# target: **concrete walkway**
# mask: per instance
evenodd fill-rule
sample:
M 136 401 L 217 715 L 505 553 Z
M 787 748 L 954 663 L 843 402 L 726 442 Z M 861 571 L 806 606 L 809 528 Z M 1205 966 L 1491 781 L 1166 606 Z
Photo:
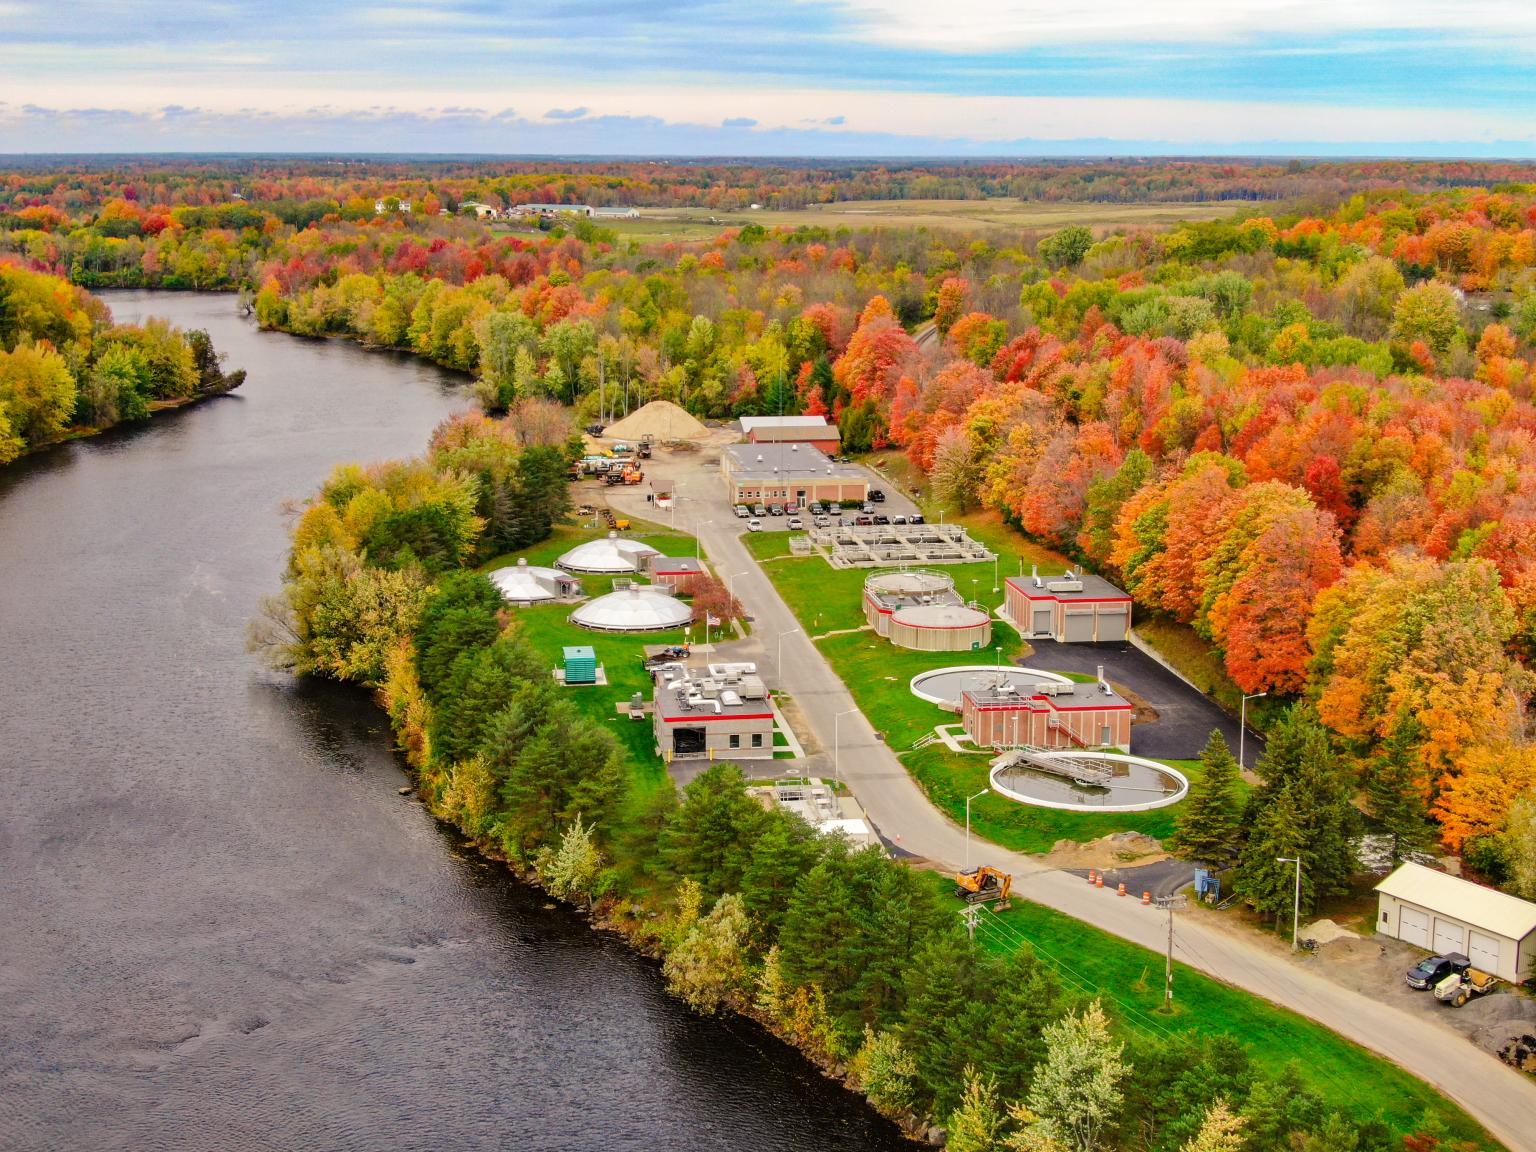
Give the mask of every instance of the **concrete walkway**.
M 739 526 L 720 494 L 711 506 L 707 492 L 724 493 L 713 464 L 678 458 L 651 464 L 663 476 L 686 479 L 686 492 L 699 497 L 699 515 L 687 518 L 718 572 L 735 574 L 734 593 L 754 616 L 753 639 L 763 647 L 772 682 L 785 682 L 772 662 L 782 633 L 783 666 L 793 670 L 787 684 L 818 743 L 825 749 L 840 748 L 839 765 L 826 751 L 807 760 L 808 770 L 845 779 L 882 836 L 904 852 L 950 870 L 966 857 L 965 833 L 932 805 L 856 705 L 846 689 L 742 543 Z M 1514 1152 L 1536 1152 L 1536 1083 L 1469 1044 L 1453 1029 L 1408 1014 L 1337 985 L 1240 935 L 1230 935 L 1176 917 L 1175 954 L 1182 962 L 1314 1020 L 1390 1060 L 1444 1092 Z M 1161 954 L 1166 946 L 1167 914 L 1105 889 L 1090 889 L 1081 877 L 1045 867 L 1030 857 L 973 840 L 971 858 L 1013 873 L 1018 894 Z M 636 497 L 636 514 L 643 515 L 644 500 Z M 629 494 L 613 493 L 615 507 Z

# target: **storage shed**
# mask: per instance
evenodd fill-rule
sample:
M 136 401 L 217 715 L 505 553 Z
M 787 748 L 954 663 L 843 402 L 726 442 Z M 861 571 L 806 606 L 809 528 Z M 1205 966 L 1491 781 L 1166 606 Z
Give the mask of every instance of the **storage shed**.
M 1006 577 L 1006 609 L 1017 629 L 1026 638 L 1052 638 L 1059 642 L 1124 642 L 1127 638 L 1131 621 L 1131 597 L 1099 576 L 1070 571 L 1056 578 L 1041 578 L 1036 569 L 1030 577 Z
M 1460 952 L 1469 957 L 1474 967 L 1515 983 L 1525 978 L 1536 955 L 1536 904 L 1414 863 L 1403 863 L 1376 886 L 1379 900 L 1377 931 L 1435 953 Z

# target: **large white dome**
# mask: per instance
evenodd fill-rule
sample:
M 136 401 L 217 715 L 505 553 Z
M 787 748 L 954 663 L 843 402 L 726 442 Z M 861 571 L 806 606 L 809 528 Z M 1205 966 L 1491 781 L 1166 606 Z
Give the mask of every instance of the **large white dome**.
M 633 586 L 597 598 L 583 605 L 571 614 L 570 621 L 580 626 L 599 631 L 622 632 L 657 631 L 679 628 L 691 622 L 693 613 L 690 607 L 670 595 L 649 586 Z
M 576 572 L 605 573 L 632 573 L 642 570 L 647 556 L 660 555 L 658 550 L 637 541 L 619 538 L 616 533 L 611 533 L 605 538 L 586 542 L 567 551 L 556 561 L 557 567 Z

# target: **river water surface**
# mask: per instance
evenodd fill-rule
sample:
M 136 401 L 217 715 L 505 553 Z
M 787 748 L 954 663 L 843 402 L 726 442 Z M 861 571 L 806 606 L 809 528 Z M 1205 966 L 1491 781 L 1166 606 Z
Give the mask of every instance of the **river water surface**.
M 418 807 L 395 794 L 403 780 L 382 715 L 358 693 L 267 673 L 243 650 L 244 629 L 261 596 L 277 588 L 285 545 L 282 502 L 309 494 L 335 463 L 417 453 L 437 420 L 466 404 L 459 380 L 409 359 L 256 331 L 238 318 L 231 296 L 118 293 L 106 296 L 119 320 L 158 315 L 205 329 L 249 379 L 241 391 L 0 470 L 0 1149 L 898 1149 L 896 1131 L 748 1022 L 698 1021 L 664 995 L 655 966 L 467 854 Z

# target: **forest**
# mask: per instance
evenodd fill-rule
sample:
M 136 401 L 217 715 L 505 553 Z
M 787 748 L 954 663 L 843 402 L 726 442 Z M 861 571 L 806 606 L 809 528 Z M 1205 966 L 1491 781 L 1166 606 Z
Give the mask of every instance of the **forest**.
M 851 450 L 900 451 L 939 501 L 996 510 L 1021 531 L 1126 585 L 1142 613 L 1188 625 L 1215 651 L 1242 693 L 1268 692 L 1273 717 L 1295 700 L 1321 721 L 1343 777 L 1377 818 L 1466 854 L 1484 875 L 1524 888 L 1507 836 L 1535 817 L 1536 755 L 1529 738 L 1530 661 L 1536 649 L 1536 410 L 1536 188 L 1521 166 L 1429 163 L 872 166 L 594 165 L 570 180 L 546 165 L 346 166 L 156 166 L 146 161 L 98 170 L 41 169 L 8 174 L 0 248 L 21 265 L 83 284 L 240 289 L 264 327 L 402 348 L 471 374 L 488 413 L 543 399 L 574 407 L 581 422 L 661 396 L 709 418 L 779 410 L 829 413 Z M 1002 243 L 928 229 L 773 229 L 771 211 L 704 242 L 648 243 L 578 218 L 511 232 L 451 213 L 459 195 L 521 197 L 621 202 L 630 195 L 703 205 L 727 188 L 765 196 L 754 179 L 865 197 L 926 177 L 972 181 L 977 195 L 1025 180 L 1030 195 L 1090 195 L 1108 172 L 1127 196 L 1274 195 L 1220 220 L 1157 231 L 1072 227 Z M 376 197 L 413 195 L 412 212 L 375 211 Z
M 139 326 L 115 325 L 106 306 L 84 290 L 57 277 L 24 269 L 0 257 L 0 465 L 68 437 L 148 418 L 154 408 L 179 404 L 236 388 L 245 379 L 242 371 L 225 373 L 207 332 L 183 332 L 155 319 Z

